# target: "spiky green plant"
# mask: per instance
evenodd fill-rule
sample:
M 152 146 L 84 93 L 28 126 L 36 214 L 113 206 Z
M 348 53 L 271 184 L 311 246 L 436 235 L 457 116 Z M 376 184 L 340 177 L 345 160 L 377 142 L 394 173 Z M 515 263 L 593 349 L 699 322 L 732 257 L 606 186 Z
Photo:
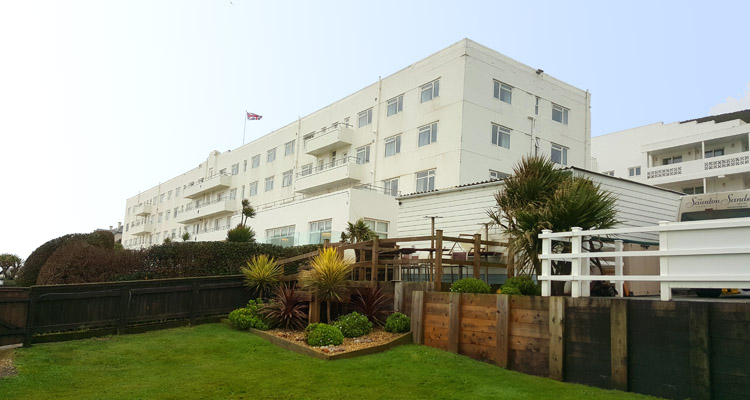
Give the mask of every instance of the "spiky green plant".
M 352 262 L 344 258 L 335 248 L 329 247 L 320 250 L 319 254 L 312 259 L 310 263 L 311 269 L 307 271 L 303 271 L 300 275 L 299 281 L 302 287 L 310 291 L 316 295 L 320 301 L 325 301 L 327 305 L 327 316 L 329 323 L 331 320 L 331 301 L 341 301 L 346 291 L 346 282 L 352 268 Z
M 247 268 L 241 268 L 241 271 L 245 277 L 245 285 L 254 292 L 256 296 L 264 297 L 270 294 L 278 284 L 280 279 L 283 274 L 283 268 L 277 264 L 275 260 L 264 254 L 262 254 L 252 258 L 247 264 Z
M 294 285 L 279 285 L 276 290 L 274 299 L 263 307 L 260 312 L 264 316 L 274 321 L 277 326 L 287 329 L 300 330 L 304 329 L 307 322 L 307 312 L 305 311 L 308 307 L 306 303 L 302 300 L 301 295 L 295 289 Z
M 255 233 L 252 228 L 239 224 L 235 227 L 227 231 L 227 242 L 254 242 Z
M 541 274 L 541 262 L 538 256 L 541 252 L 542 241 L 537 237 L 544 229 L 550 229 L 554 231 L 567 231 L 574 227 L 580 227 L 584 229 L 603 229 L 610 228 L 617 224 L 615 204 L 616 200 L 614 196 L 589 180 L 582 177 L 574 176 L 570 171 L 557 168 L 553 162 L 544 157 L 524 157 L 514 169 L 514 174 L 504 179 L 504 189 L 496 194 L 497 209 L 487 211 L 491 219 L 502 227 L 508 241 L 508 251 L 514 255 L 521 274 Z M 556 250 L 561 250 L 565 245 L 558 242 Z M 552 264 L 559 269 L 563 264 Z

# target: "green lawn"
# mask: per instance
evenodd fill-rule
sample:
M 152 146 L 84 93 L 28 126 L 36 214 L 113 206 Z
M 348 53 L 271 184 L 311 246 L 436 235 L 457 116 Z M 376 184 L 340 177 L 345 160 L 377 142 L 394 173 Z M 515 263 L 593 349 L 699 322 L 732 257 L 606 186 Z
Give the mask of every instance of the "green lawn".
M 510 371 L 425 346 L 406 345 L 380 354 L 334 361 L 317 360 L 281 349 L 247 332 L 234 331 L 221 324 L 210 324 L 196 327 L 157 331 L 149 333 L 39 345 L 16 351 L 15 362 L 20 375 L 0 380 L 0 398 L 5 399 L 357 399 L 556 399 L 646 399 L 651 397 L 563 383 Z

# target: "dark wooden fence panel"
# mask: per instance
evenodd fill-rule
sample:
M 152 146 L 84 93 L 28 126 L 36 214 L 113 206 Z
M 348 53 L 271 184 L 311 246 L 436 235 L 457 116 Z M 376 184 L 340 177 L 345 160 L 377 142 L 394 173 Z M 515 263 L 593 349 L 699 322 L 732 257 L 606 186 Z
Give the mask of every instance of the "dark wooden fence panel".
M 631 301 L 628 310 L 628 374 L 630 391 L 675 399 L 691 398 L 691 384 L 689 333 L 689 302 Z
M 25 333 L 26 322 L 28 306 L 30 297 L 28 288 L 0 288 L 0 346 L 22 343 Z
M 611 377 L 611 355 L 610 314 L 611 300 L 600 298 L 580 298 L 576 299 L 568 299 L 565 317 L 565 340 L 564 361 L 565 381 L 578 383 L 605 388 L 612 388 Z
M 750 366 L 748 362 L 750 354 L 750 307 L 746 304 L 720 303 L 712 303 L 710 310 L 709 323 L 711 355 L 710 360 L 712 397 L 718 399 L 729 399 L 746 398 L 750 393 Z

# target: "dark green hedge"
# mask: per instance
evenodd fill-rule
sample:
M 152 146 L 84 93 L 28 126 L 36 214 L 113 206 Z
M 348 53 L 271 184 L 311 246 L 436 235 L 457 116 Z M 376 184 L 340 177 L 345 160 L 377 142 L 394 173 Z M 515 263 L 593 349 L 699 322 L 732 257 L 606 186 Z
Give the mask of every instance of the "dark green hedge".
M 117 276 L 117 280 L 162 279 L 168 278 L 240 274 L 240 268 L 245 267 L 247 261 L 255 255 L 266 254 L 276 259 L 287 258 L 315 251 L 321 246 L 311 245 L 291 247 L 283 247 L 269 244 L 249 243 L 217 242 L 175 242 L 150 247 L 144 251 L 144 264 L 141 269 Z M 285 266 L 286 274 L 296 273 L 300 262 Z
M 87 234 L 69 234 L 51 240 L 41 245 L 29 255 L 19 273 L 16 284 L 19 286 L 29 286 L 37 284 L 38 275 L 50 256 L 60 247 L 67 244 L 77 242 L 83 242 L 95 247 L 112 250 L 114 246 L 114 235 L 108 231 L 98 231 Z

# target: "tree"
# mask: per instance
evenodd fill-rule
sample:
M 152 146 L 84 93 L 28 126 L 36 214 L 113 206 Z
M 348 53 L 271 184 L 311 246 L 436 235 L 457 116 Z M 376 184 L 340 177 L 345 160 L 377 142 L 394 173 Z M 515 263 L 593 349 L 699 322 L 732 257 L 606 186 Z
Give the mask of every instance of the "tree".
M 256 217 L 256 212 L 254 208 L 250 204 L 249 199 L 243 199 L 241 203 L 242 204 L 241 217 L 241 221 L 240 225 L 245 226 L 248 219 Z
M 378 235 L 367 226 L 363 219 L 359 219 L 353 225 L 351 222 L 347 222 L 347 226 L 346 231 L 341 233 L 341 242 L 353 243 L 371 240 Z
M 249 227 L 247 227 L 240 223 L 236 227 L 231 229 L 227 231 L 227 242 L 254 242 L 255 232 Z
M 19 271 L 23 265 L 23 261 L 19 256 L 12 254 L 6 253 L 4 254 L 0 254 L 0 277 L 4 280 L 10 281 L 15 279 Z
M 580 227 L 584 229 L 603 229 L 610 228 L 617 224 L 615 204 L 616 200 L 614 196 L 589 180 L 572 174 L 569 170 L 557 169 L 555 164 L 545 157 L 532 156 L 521 160 L 514 170 L 514 174 L 505 179 L 504 189 L 495 195 L 497 208 L 488 212 L 491 219 L 502 228 L 508 240 L 508 251 L 513 254 L 522 274 L 541 274 L 541 263 L 539 256 L 542 240 L 537 237 L 545 229 L 556 231 L 569 231 L 573 227 Z M 570 268 L 570 263 L 553 262 L 553 274 L 559 274 Z M 552 249 L 557 252 L 564 251 L 570 244 L 559 242 L 553 242 L 556 246 Z
M 336 248 L 330 247 L 319 250 L 319 254 L 312 259 L 310 263 L 312 269 L 301 273 L 299 280 L 302 287 L 310 291 L 317 296 L 320 301 L 325 301 L 327 305 L 327 322 L 331 323 L 331 302 L 341 300 L 346 291 L 346 282 L 351 272 L 352 262 L 346 259 L 338 252 Z
M 190 235 L 187 231 L 183 233 L 181 237 L 184 243 L 185 242 L 189 240 L 191 236 Z

